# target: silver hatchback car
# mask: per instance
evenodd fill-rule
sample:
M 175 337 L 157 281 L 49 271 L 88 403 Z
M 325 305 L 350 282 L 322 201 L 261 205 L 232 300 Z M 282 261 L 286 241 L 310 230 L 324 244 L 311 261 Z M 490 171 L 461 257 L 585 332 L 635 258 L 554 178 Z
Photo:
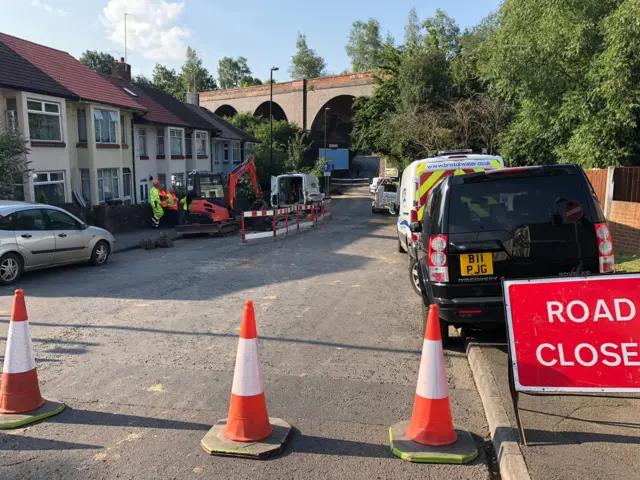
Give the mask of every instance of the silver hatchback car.
M 16 201 L 0 200 L 0 285 L 8 285 L 18 280 L 24 271 L 34 270 L 80 262 L 88 262 L 94 265 L 102 265 L 106 263 L 115 245 L 115 239 L 111 233 L 99 227 L 89 226 L 63 209 L 54 206 Z

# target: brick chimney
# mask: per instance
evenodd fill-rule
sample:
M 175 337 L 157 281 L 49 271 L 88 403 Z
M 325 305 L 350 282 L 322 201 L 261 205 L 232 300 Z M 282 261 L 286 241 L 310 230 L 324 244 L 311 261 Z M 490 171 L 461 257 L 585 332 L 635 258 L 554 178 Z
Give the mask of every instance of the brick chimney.
M 195 92 L 187 92 L 186 95 L 186 103 L 191 104 L 198 106 L 199 106 L 199 93 Z
M 131 65 L 125 63 L 124 59 L 125 58 L 121 57 L 119 63 L 117 60 L 114 64 L 112 68 L 112 76 L 123 79 L 131 82 Z

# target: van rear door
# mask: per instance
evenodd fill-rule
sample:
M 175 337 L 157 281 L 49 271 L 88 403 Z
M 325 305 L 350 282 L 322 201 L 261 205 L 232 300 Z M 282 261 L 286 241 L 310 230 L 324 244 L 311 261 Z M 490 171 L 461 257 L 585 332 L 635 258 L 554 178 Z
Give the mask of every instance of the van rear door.
M 597 244 L 595 233 L 593 197 L 589 195 L 585 179 L 577 167 L 558 167 L 494 171 L 489 173 L 459 176 L 452 179 L 448 208 L 449 271 L 451 283 L 471 283 L 479 286 L 493 284 L 490 295 L 499 295 L 501 278 L 523 278 L 596 273 L 599 271 Z

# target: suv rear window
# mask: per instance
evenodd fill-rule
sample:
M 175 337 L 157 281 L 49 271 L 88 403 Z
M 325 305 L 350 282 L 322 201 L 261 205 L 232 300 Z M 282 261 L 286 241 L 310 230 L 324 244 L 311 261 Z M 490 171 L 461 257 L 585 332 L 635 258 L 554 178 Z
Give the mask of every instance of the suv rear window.
M 502 178 L 452 185 L 449 208 L 449 233 L 459 233 L 504 230 L 511 231 L 520 226 L 527 225 L 544 225 L 555 226 L 569 223 L 565 217 L 568 203 L 574 201 L 583 206 L 584 215 L 588 216 L 589 209 L 581 175 L 556 175 L 554 176 L 531 176 Z
M 383 185 L 384 191 L 387 192 L 392 192 L 397 193 L 397 186 L 393 184 L 386 184 L 388 185 Z

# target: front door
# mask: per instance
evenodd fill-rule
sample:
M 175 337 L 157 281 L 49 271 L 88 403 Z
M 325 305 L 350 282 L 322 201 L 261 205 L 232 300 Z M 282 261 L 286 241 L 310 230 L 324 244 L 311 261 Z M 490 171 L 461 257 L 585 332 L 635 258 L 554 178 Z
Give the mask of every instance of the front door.
M 85 260 L 89 259 L 90 253 L 88 250 L 89 244 L 89 240 L 86 229 L 81 229 L 82 225 L 69 215 L 61 211 L 48 208 L 45 212 L 48 222 L 48 227 L 54 235 L 55 243 L 55 250 L 54 261 L 56 264 L 63 263 L 68 263 Z
M 53 263 L 55 248 L 55 242 L 53 232 L 47 229 L 45 220 L 42 209 L 37 208 L 17 211 L 15 237 L 25 261 L 25 267 L 27 269 L 49 265 Z

